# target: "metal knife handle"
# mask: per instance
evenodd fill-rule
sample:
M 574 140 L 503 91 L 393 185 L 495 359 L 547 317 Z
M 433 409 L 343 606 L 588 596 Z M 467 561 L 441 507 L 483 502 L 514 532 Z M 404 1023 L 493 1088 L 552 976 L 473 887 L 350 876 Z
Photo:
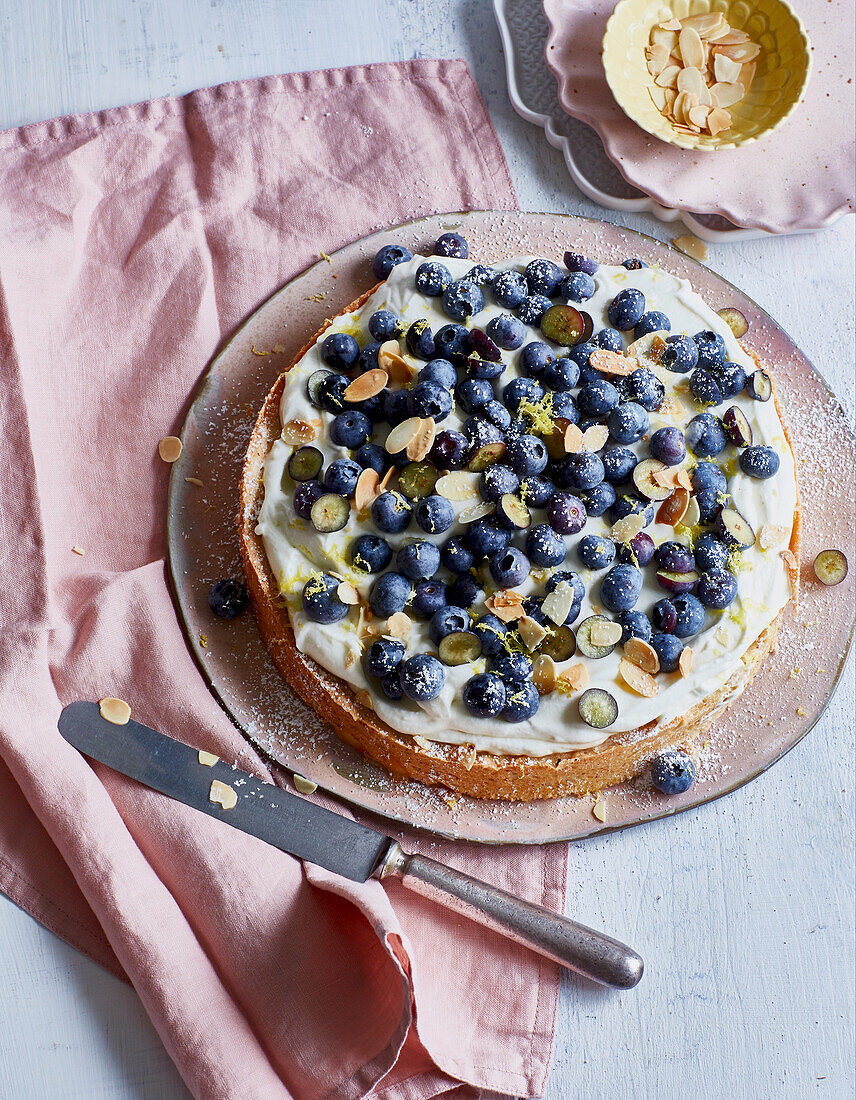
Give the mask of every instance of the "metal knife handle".
M 563 966 L 597 982 L 623 989 L 633 988 L 639 981 L 643 972 L 643 960 L 634 950 L 610 937 L 522 899 L 424 856 L 407 854 L 394 840 L 379 871 L 379 878 L 394 876 L 406 887 L 479 923 Z

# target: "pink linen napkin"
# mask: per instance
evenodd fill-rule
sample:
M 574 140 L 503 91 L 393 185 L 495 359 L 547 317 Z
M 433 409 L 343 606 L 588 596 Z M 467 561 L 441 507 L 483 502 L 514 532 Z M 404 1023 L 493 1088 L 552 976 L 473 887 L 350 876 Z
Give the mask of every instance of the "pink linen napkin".
M 58 736 L 55 721 L 64 702 L 115 693 L 131 702 L 135 717 L 270 780 L 278 779 L 218 708 L 186 648 L 164 577 L 166 468 L 157 455 L 158 440 L 180 428 L 192 389 L 218 344 L 255 306 L 319 255 L 380 227 L 435 211 L 517 205 L 504 158 L 467 66 L 461 61 L 414 61 L 238 82 L 184 96 L 35 124 L 0 136 L 0 888 L 43 924 L 134 986 L 194 1096 L 217 1100 L 350 1100 L 371 1093 L 388 1100 L 541 1093 L 548 1068 L 558 984 L 557 968 L 394 885 L 354 884 L 299 861 L 84 759 Z M 495 850 L 408 836 L 411 845 L 558 911 L 563 907 L 565 847 Z

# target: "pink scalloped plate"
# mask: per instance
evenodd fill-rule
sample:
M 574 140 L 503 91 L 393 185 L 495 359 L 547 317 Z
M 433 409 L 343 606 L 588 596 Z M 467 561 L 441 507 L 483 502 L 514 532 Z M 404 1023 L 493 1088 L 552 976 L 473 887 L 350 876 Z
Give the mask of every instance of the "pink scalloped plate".
M 558 79 L 558 99 L 567 113 L 592 127 L 599 134 L 607 154 L 628 181 L 664 206 L 723 216 L 738 226 L 776 233 L 806 232 L 822 228 L 855 209 L 856 143 L 852 123 L 856 103 L 853 7 L 822 0 L 803 0 L 798 10 L 812 43 L 813 71 L 803 102 L 781 128 L 747 147 L 710 153 L 679 149 L 650 136 L 629 119 L 616 102 L 606 82 L 601 59 L 601 43 L 614 3 L 610 0 L 542 0 L 550 31 L 546 45 L 546 62 Z

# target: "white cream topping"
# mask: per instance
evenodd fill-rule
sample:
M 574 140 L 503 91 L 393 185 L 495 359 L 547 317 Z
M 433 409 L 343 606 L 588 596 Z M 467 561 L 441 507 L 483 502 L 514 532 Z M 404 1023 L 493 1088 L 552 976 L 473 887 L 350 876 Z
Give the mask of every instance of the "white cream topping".
M 472 716 L 461 700 L 463 685 L 486 661 L 445 668 L 445 685 L 439 697 L 423 704 L 388 701 L 363 670 L 363 651 L 355 630 L 356 613 L 333 625 L 321 625 L 306 619 L 299 594 L 312 571 L 331 571 L 353 582 L 365 600 L 375 578 L 349 569 L 348 547 L 355 536 L 367 530 L 353 510 L 344 530 L 323 534 L 295 514 L 292 504 L 293 485 L 284 468 L 295 447 L 277 439 L 264 463 L 264 499 L 256 529 L 287 602 L 298 648 L 352 687 L 369 691 L 377 716 L 400 732 L 446 743 L 473 744 L 480 751 L 538 756 L 598 745 L 612 735 L 657 720 L 667 723 L 721 687 L 740 666 L 741 657 L 791 598 L 790 581 L 779 551 L 787 547 L 796 505 L 795 465 L 773 400 L 761 403 L 743 394 L 714 411 L 736 404 L 751 424 L 754 444 L 772 446 L 781 460 L 774 478 L 762 482 L 741 473 L 735 449 L 729 446 L 717 459 L 726 468 L 729 495 L 758 535 L 765 524 L 777 524 L 789 533 L 766 551 L 758 544 L 742 553 L 737 599 L 723 612 L 708 612 L 705 630 L 684 642 L 695 650 L 691 674 L 658 674 L 659 694 L 645 699 L 631 691 L 617 674 L 622 648 L 597 661 L 577 655 L 557 667 L 559 672 L 580 661 L 588 670 L 589 686 L 607 689 L 620 706 L 617 721 L 607 730 L 594 730 L 579 719 L 576 698 L 555 693 L 542 697 L 536 715 L 520 724 Z M 729 359 L 752 371 L 757 367 L 722 319 L 682 279 L 654 267 L 636 270 L 602 266 L 595 276 L 596 294 L 578 307 L 592 315 L 595 333 L 608 325 L 607 307 L 623 286 L 637 287 L 645 294 L 647 310 L 662 310 L 671 320 L 673 334 L 713 330 L 725 340 Z M 428 299 L 415 292 L 414 275 L 424 256 L 398 266 L 358 312 L 340 316 L 326 332 L 347 331 L 366 343 L 368 317 L 378 309 L 391 309 L 406 324 L 426 316 L 434 332 L 449 321 L 438 298 Z M 306 397 L 306 380 L 323 365 L 319 340 L 290 371 L 281 404 L 281 421 L 323 419 L 314 445 L 324 453 L 326 463 L 351 454 L 328 439 L 329 414 L 317 410 Z M 577 541 L 586 534 L 610 534 L 607 519 L 590 517 L 581 534 L 567 537 L 568 555 L 558 569 L 578 570 L 587 588 L 578 622 L 602 610 L 598 604 L 599 582 L 605 571 L 591 572 L 581 566 L 574 551 Z M 676 416 L 651 413 L 649 434 L 670 423 L 683 427 L 699 410 L 688 389 L 687 376 L 663 372 L 668 394 L 686 410 Z M 666 593 L 657 585 L 653 565 L 643 569 L 644 587 L 635 609 L 647 612 Z M 435 652 L 426 623 L 415 621 L 407 641 L 407 654 Z M 669 539 L 688 542 L 688 532 L 655 523 L 645 528 L 657 544 Z M 482 330 L 491 318 L 504 312 L 485 288 L 485 308 L 471 323 Z M 519 351 L 502 353 L 508 367 L 494 386 L 498 393 L 518 372 Z M 402 535 L 384 535 L 394 549 L 416 537 L 430 538 L 413 523 Z M 456 279 L 474 266 L 467 260 L 441 259 Z M 438 429 L 460 428 L 467 415 L 456 407 Z M 532 256 L 492 265 L 522 271 Z M 543 583 L 528 578 L 518 591 L 543 593 Z M 435 542 L 464 532 L 458 521 Z M 631 448 L 645 458 L 649 456 L 645 439 Z M 382 442 L 388 426 L 378 424 L 374 442 Z M 531 328 L 524 343 L 544 338 L 538 330 Z M 533 521 L 544 521 L 540 509 Z

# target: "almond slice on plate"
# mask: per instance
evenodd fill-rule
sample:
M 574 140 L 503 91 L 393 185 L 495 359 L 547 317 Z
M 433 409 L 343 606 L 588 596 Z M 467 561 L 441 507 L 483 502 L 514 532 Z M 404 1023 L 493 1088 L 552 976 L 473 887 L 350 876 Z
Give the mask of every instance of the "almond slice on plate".
M 697 526 L 700 521 L 700 509 L 696 497 L 691 494 L 687 509 L 680 523 L 689 528 Z
M 685 68 L 694 67 L 700 70 L 705 62 L 705 55 L 701 39 L 696 30 L 691 27 L 684 27 L 679 34 L 679 47 Z
M 392 428 L 385 443 L 385 449 L 390 454 L 396 454 L 405 450 L 416 437 L 423 423 L 422 419 L 418 417 L 411 417 Z
M 671 31 L 678 32 L 682 29 L 680 20 L 676 17 L 673 17 L 667 21 L 658 24 L 658 29 L 666 31 Z
M 553 591 L 547 594 L 542 602 L 541 609 L 545 616 L 558 626 L 563 626 L 574 603 L 574 589 L 565 581 L 560 581 Z
M 702 90 L 705 86 L 700 69 L 695 67 L 685 67 L 680 73 L 677 80 L 677 87 L 679 92 L 683 91 L 693 94 L 698 98 L 701 94 Z
M 736 82 L 741 70 L 742 65 L 723 54 L 715 54 L 713 60 L 713 68 L 716 81 L 724 83 Z
M 645 514 L 637 513 L 625 516 L 612 525 L 610 532 L 610 537 L 615 541 L 621 543 L 629 542 L 645 528 Z
M 589 360 L 590 364 L 602 373 L 620 376 L 628 376 L 641 365 L 635 357 L 622 355 L 608 350 L 599 350 L 592 353 Z
M 359 604 L 360 600 L 359 593 L 353 584 L 343 580 L 337 587 L 337 596 L 340 601 L 346 605 L 355 606 Z
M 651 34 L 651 43 L 655 45 L 663 45 L 670 54 L 677 47 L 678 34 L 678 30 L 667 30 L 663 28 L 655 28 Z
M 656 522 L 668 525 L 673 527 L 680 523 L 687 511 L 690 495 L 686 489 L 679 487 L 661 504 L 656 516 Z
M 591 624 L 590 631 L 590 639 L 593 645 L 606 647 L 617 644 L 621 637 L 623 630 L 619 623 L 608 620 L 602 620 L 598 619 Z
M 363 470 L 359 476 L 355 489 L 354 500 L 357 511 L 362 511 L 370 506 L 380 494 L 379 490 L 380 480 L 376 471 L 369 467 Z
M 496 503 L 492 501 L 482 501 L 461 510 L 458 514 L 457 518 L 460 523 L 465 524 L 471 523 L 492 514 L 496 509 Z
M 727 25 L 724 15 L 720 12 L 707 13 L 686 17 L 680 20 L 682 30 L 693 29 L 700 38 L 707 37 L 718 29 L 724 24 Z
M 578 426 L 574 424 L 569 424 L 565 430 L 563 441 L 564 451 L 569 454 L 574 454 L 582 452 L 584 448 L 583 435 Z
M 301 419 L 293 419 L 286 422 L 283 426 L 281 436 L 284 442 L 295 445 L 300 444 L 307 444 L 316 438 L 317 432 L 315 427 L 310 423 Z
M 749 35 L 744 31 L 733 28 L 729 28 L 727 33 L 716 39 L 716 43 L 720 45 L 734 45 L 748 42 L 751 40 Z
M 379 368 L 385 371 L 390 379 L 400 382 L 410 382 L 417 372 L 417 368 L 407 361 L 401 354 L 400 346 L 398 340 L 390 340 L 382 343 L 378 351 L 378 362 Z
M 392 637 L 401 640 L 409 635 L 412 625 L 412 621 L 408 615 L 402 611 L 394 613 L 387 621 L 388 634 Z
M 738 83 L 727 83 L 717 82 L 709 90 L 712 103 L 717 107 L 722 108 L 727 108 L 740 101 L 745 95 L 745 91 L 742 85 Z
M 453 502 L 462 502 L 476 499 L 480 496 L 478 485 L 480 475 L 467 471 L 454 471 L 440 477 L 436 482 L 435 491 L 446 499 Z
M 714 48 L 716 54 L 720 55 L 724 55 L 732 60 L 742 64 L 756 60 L 760 53 L 760 48 L 755 42 L 745 42 L 732 45 L 716 45 Z
M 678 664 L 679 670 L 682 677 L 688 677 L 693 667 L 694 661 L 694 652 L 690 647 L 685 647 L 680 656 Z
M 656 109 L 662 113 L 665 109 L 666 105 L 666 101 L 665 90 L 656 85 L 652 85 L 648 87 L 649 94 Z
M 656 77 L 667 65 L 669 57 L 669 50 L 663 45 L 656 44 L 646 47 L 645 52 L 648 72 L 652 77 Z
M 702 105 L 698 105 L 690 108 L 687 114 L 690 123 L 700 130 L 705 128 L 708 115 L 711 109 L 709 106 Z
M 626 658 L 622 658 L 619 664 L 619 674 L 626 684 L 632 690 L 643 697 L 650 698 L 656 696 L 659 692 L 659 685 L 650 674 Z
M 527 649 L 532 651 L 546 638 L 548 631 L 540 624 L 535 620 L 528 616 L 523 615 L 518 622 L 518 629 L 521 637 Z
M 375 396 L 383 390 L 387 383 L 388 377 L 386 371 L 379 368 L 375 368 L 368 371 L 358 377 L 345 388 L 342 395 L 346 400 L 353 402 L 359 402 Z
M 405 451 L 407 456 L 411 461 L 418 462 L 424 460 L 433 445 L 436 432 L 436 426 L 432 417 L 420 420 L 418 429 L 414 437 L 406 446 Z
M 731 115 L 725 110 L 715 106 L 710 112 L 707 117 L 707 128 L 711 136 L 715 136 L 719 133 L 728 130 L 731 126 L 732 122 Z
M 676 86 L 679 73 L 681 71 L 679 65 L 669 65 L 659 73 L 655 79 L 655 83 L 659 86 L 665 88 L 673 88 Z
M 546 695 L 554 691 L 557 677 L 556 666 L 552 658 L 546 654 L 539 654 L 533 660 L 533 669 L 532 678 L 539 695 Z
M 650 674 L 656 674 L 660 669 L 660 661 L 656 650 L 648 643 L 636 637 L 631 637 L 624 645 L 624 655 L 629 661 Z
M 557 678 L 557 685 L 561 682 L 573 691 L 581 691 L 586 687 L 589 681 L 589 675 L 585 666 L 581 663 L 577 663 L 566 670 Z
M 600 450 L 606 443 L 609 437 L 609 429 L 604 425 L 591 425 L 582 435 L 582 443 L 584 451 L 596 452 Z

